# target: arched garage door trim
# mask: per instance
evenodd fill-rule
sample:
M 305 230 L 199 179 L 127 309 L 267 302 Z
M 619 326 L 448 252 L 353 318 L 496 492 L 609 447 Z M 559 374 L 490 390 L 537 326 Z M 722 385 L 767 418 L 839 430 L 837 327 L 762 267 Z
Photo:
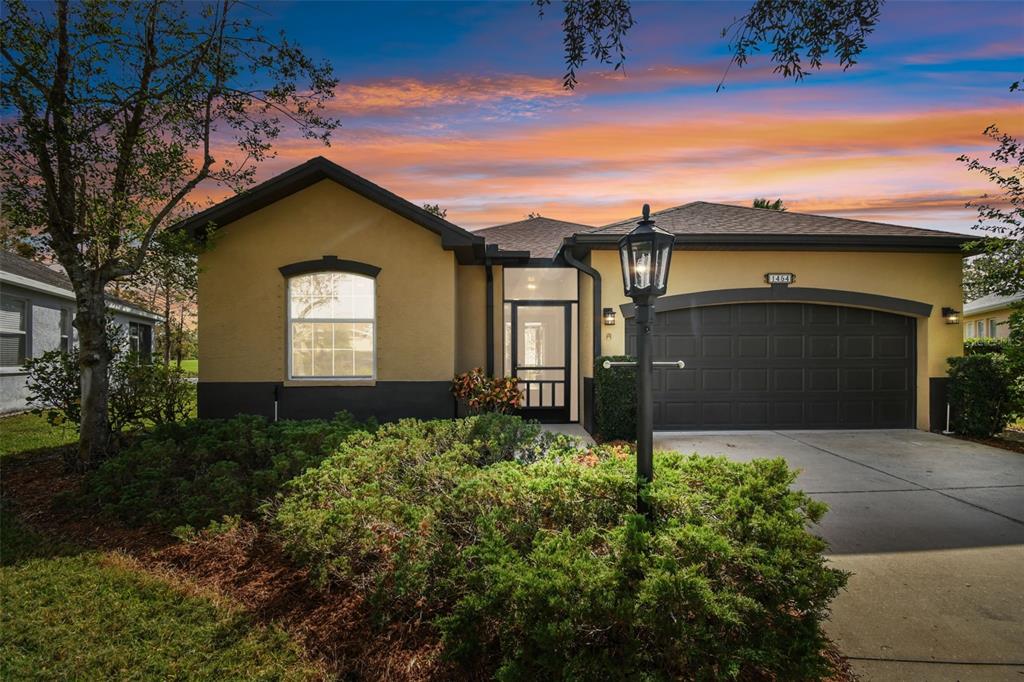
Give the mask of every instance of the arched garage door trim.
M 773 286 L 750 288 L 722 289 L 672 295 L 657 299 L 655 307 L 657 312 L 663 312 L 698 307 L 738 303 L 770 302 L 816 303 L 874 309 L 904 315 L 928 318 L 931 314 L 933 305 L 912 300 L 866 293 L 832 289 Z M 624 318 L 632 318 L 635 314 L 634 304 L 622 304 L 621 308 Z

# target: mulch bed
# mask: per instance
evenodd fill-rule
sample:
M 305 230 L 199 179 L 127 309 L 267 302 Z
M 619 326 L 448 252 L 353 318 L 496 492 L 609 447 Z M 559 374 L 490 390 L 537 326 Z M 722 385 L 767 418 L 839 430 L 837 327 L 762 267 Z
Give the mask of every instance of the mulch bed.
M 170 574 L 190 584 L 225 595 L 239 603 L 260 622 L 278 624 L 301 643 L 310 659 L 320 664 L 330 676 L 373 682 L 413 682 L 466 679 L 465 671 L 458 672 L 441 660 L 441 642 L 427 622 L 377 625 L 360 598 L 344 590 L 319 586 L 304 568 L 296 566 L 284 554 L 278 544 L 255 524 L 245 523 L 218 535 L 201 534 L 194 540 L 182 543 L 160 528 L 125 528 L 78 505 L 54 504 L 55 497 L 77 491 L 83 476 L 66 471 L 60 453 L 35 458 L 3 462 L 3 492 L 22 520 L 35 529 L 91 549 L 125 552 L 145 568 Z M 837 672 L 825 682 L 851 682 L 857 679 L 845 658 L 834 647 L 822 652 Z M 478 671 L 471 679 L 489 679 L 488 671 Z
M 1007 450 L 1018 453 L 1024 454 L 1024 433 L 1017 431 L 1007 431 L 1003 433 L 992 437 L 985 438 L 968 436 L 957 434 L 952 434 L 952 437 L 962 440 L 978 443 Z

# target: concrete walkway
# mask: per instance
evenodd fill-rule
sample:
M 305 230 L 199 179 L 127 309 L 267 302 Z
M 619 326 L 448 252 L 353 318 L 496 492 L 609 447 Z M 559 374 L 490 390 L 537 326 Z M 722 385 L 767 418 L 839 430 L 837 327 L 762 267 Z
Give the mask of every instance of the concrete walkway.
M 828 632 L 864 680 L 1024 680 L 1024 455 L 920 431 L 657 433 L 656 448 L 721 455 L 744 462 L 757 457 L 782 457 L 801 471 L 797 486 L 830 505 L 830 511 L 816 531 L 829 541 L 833 565 L 853 572 L 847 590 L 835 602 Z

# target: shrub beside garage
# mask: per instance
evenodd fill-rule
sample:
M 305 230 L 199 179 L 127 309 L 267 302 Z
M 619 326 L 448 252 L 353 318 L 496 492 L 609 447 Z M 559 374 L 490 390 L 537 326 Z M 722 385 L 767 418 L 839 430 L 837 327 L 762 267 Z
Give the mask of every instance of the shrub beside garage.
M 1010 315 L 1010 333 L 1008 339 L 970 339 L 964 343 L 965 356 L 949 358 L 949 401 L 951 409 L 953 431 L 968 436 L 989 437 L 1000 432 L 1014 419 L 1024 417 L 1024 309 L 1019 308 Z
M 634 454 L 626 447 L 600 446 L 584 451 L 566 437 L 526 433 L 514 444 L 506 435 L 520 430 L 496 423 L 517 418 L 502 416 L 483 425 L 476 419 L 431 422 L 405 421 L 351 437 L 317 467 L 293 479 L 267 511 L 270 526 L 291 557 L 309 567 L 323 585 L 360 594 L 383 625 L 428 622 L 442 643 L 443 656 L 465 675 L 496 675 L 498 679 L 701 679 L 766 675 L 781 679 L 817 678 L 827 673 L 822 626 L 829 602 L 845 584 L 846 575 L 825 565 L 825 542 L 805 530 L 825 513 L 825 506 L 790 488 L 795 476 L 780 459 L 737 464 L 724 459 L 656 453 L 657 477 L 647 493 L 653 513 L 649 520 L 634 513 L 636 487 Z
M 636 389 L 636 371 L 634 367 L 624 366 L 604 368 L 604 362 L 635 362 L 636 358 L 629 356 L 601 356 L 595 361 L 594 372 L 595 400 L 594 425 L 598 438 L 603 442 L 619 440 L 636 441 L 636 412 L 637 408 Z

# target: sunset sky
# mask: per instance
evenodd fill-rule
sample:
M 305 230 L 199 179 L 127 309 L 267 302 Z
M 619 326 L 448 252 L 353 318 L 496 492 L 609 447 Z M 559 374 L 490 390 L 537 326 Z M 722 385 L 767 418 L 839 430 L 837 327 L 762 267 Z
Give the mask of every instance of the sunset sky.
M 721 30 L 743 11 L 745 3 L 635 3 L 624 75 L 594 64 L 584 70 L 575 93 L 562 90 L 561 8 L 553 5 L 542 20 L 527 1 L 500 3 L 277 3 L 265 7 L 267 28 L 282 28 L 314 56 L 331 60 L 341 81 L 332 109 L 344 122 L 329 149 L 293 136 L 281 140 L 278 157 L 261 168 L 260 180 L 321 154 L 410 200 L 441 204 L 452 221 L 470 229 L 522 219 L 529 212 L 598 226 L 634 215 L 645 201 L 656 210 L 696 200 L 748 204 L 754 196 L 782 197 L 792 209 L 968 232 L 976 214 L 962 205 L 986 190 L 985 183 L 954 160 L 961 152 L 984 156 L 993 147 L 980 133 L 990 123 L 1024 134 L 1024 94 L 1007 92 L 1010 83 L 1024 75 L 1024 2 L 889 2 L 858 64 L 845 73 L 833 66 L 797 84 L 772 73 L 767 56 L 755 57 L 745 69 L 730 71 L 723 92 L 714 92 L 730 58 Z

